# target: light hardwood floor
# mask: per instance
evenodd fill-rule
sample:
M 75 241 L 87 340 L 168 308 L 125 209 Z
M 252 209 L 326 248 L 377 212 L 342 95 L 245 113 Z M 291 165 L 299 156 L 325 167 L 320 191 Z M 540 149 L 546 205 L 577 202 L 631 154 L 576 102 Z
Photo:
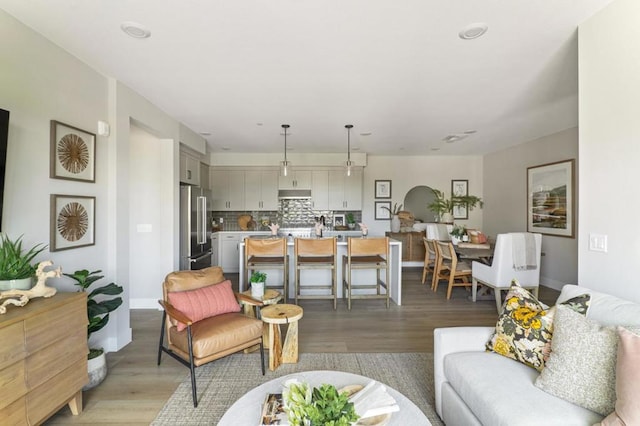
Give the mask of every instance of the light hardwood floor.
M 299 323 L 299 349 L 301 354 L 316 352 L 433 352 L 433 329 L 440 327 L 470 325 L 495 325 L 497 317 L 494 299 L 472 303 L 468 298 L 469 294 L 464 288 L 454 288 L 451 300 L 446 300 L 446 285 L 441 284 L 437 293 L 432 292 L 428 284 L 420 284 L 422 268 L 403 268 L 402 306 L 391 305 L 388 311 L 381 300 L 353 300 L 351 312 L 346 309 L 346 302 L 338 300 L 338 309 L 334 311 L 329 300 L 302 300 L 298 303 L 304 308 L 304 316 Z M 84 412 L 79 416 L 72 416 L 68 407 L 64 407 L 45 424 L 94 425 L 148 425 L 188 373 L 188 369 L 166 355 L 160 366 L 156 364 L 161 312 L 156 310 L 132 310 L 131 315 L 133 341 L 119 352 L 108 354 L 109 374 L 100 386 L 84 393 Z M 540 286 L 540 299 L 545 303 L 554 304 L 558 291 Z M 238 274 L 227 274 L 237 288 Z

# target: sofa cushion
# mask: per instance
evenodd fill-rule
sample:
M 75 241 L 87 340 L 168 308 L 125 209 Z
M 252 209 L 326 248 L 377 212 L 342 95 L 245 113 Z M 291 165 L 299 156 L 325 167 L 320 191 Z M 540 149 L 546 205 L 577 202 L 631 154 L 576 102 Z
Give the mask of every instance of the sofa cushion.
M 536 386 L 554 395 L 606 416 L 614 411 L 615 396 L 615 375 L 617 348 L 617 334 L 614 328 L 609 326 L 602 326 L 567 308 L 559 306 L 557 311 L 552 344 L 552 351 L 544 369 L 536 381 Z
M 581 286 L 573 285 L 564 285 L 556 303 L 560 303 L 565 301 L 578 295 L 587 293 L 591 296 L 589 309 L 586 317 L 603 325 L 640 326 L 640 304 L 619 298 L 608 294 L 595 291 Z
M 487 343 L 486 348 L 506 357 L 514 359 L 538 370 L 542 370 L 550 352 L 553 329 L 553 321 L 556 309 L 547 307 L 538 301 L 536 297 L 527 290 L 523 288 L 514 280 L 507 295 L 500 315 L 497 322 L 495 332 Z M 585 313 L 589 304 L 589 295 L 582 295 L 563 302 L 578 312 Z
M 592 425 L 603 418 L 596 413 L 549 394 L 534 386 L 534 382 L 538 375 L 537 371 L 523 364 L 491 352 L 459 352 L 447 355 L 444 359 L 444 373 L 450 385 L 481 422 L 485 425 L 530 425 L 534 426 L 547 425 L 569 426 L 576 425 Z
M 225 313 L 240 312 L 240 307 L 236 299 L 229 280 L 226 280 L 220 283 L 211 285 L 194 290 L 174 292 L 168 294 L 169 302 L 177 309 L 188 316 L 194 322 Z M 182 331 L 186 328 L 185 324 L 178 322 L 177 327 L 178 331 Z
M 602 422 L 602 426 L 619 426 L 640 424 L 640 369 L 636 366 L 640 365 L 640 336 L 633 333 L 622 327 L 618 327 L 618 333 L 619 337 L 616 370 L 616 396 L 615 411 L 605 418 Z

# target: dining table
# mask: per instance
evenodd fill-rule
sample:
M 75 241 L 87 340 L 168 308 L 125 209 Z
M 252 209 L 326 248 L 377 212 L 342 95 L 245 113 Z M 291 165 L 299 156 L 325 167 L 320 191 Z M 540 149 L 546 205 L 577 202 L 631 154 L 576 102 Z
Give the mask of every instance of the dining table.
M 491 266 L 495 245 L 491 243 L 473 243 L 461 242 L 456 245 L 454 245 L 456 254 L 457 254 L 459 259 L 466 261 L 471 264 L 474 260 Z M 478 290 L 476 300 L 495 300 L 493 289 L 478 282 Z

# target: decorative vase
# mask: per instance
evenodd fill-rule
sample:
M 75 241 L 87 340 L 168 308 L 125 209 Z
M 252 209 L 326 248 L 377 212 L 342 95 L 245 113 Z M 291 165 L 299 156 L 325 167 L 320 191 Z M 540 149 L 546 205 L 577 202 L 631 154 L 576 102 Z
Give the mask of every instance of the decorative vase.
M 89 381 L 83 388 L 83 390 L 88 390 L 93 388 L 100 384 L 106 377 L 107 373 L 107 368 L 106 357 L 104 351 L 98 356 L 88 360 L 87 368 L 88 370 Z
M 356 229 L 355 228 L 355 223 L 348 223 L 347 225 L 350 230 Z
M 453 217 L 452 213 L 448 212 L 444 212 L 446 213 L 442 213 L 440 217 L 440 221 L 443 223 L 453 223 Z
M 7 280 L 0 280 L 0 291 L 13 290 L 30 290 L 33 285 L 33 277 L 28 277 L 30 278 Z
M 456 236 L 451 235 L 451 240 L 452 244 L 457 245 L 458 245 L 461 240 Z
M 401 223 L 398 215 L 393 215 L 391 219 L 390 227 L 392 232 L 396 233 L 400 231 Z
M 263 282 L 252 282 L 251 285 L 251 296 L 256 299 L 262 299 L 264 295 L 264 291 L 265 283 Z

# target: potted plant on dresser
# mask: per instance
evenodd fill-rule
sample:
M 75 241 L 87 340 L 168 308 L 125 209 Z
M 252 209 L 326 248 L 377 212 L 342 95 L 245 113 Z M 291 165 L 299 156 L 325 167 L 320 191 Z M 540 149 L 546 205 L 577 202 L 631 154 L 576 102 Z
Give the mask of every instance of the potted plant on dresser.
M 22 236 L 13 241 L 3 232 L 0 236 L 0 291 L 11 290 L 15 289 L 22 290 L 30 290 L 33 284 L 33 277 L 35 276 L 36 268 L 32 263 L 34 258 L 46 248 L 46 245 L 38 244 L 27 250 L 23 249 L 22 244 Z
M 114 311 L 121 305 L 123 301 L 121 297 L 107 298 L 102 298 L 98 301 L 96 296 L 114 296 L 123 293 L 123 288 L 111 282 L 110 284 L 97 287 L 87 294 L 87 313 L 89 321 L 87 332 L 88 340 L 92 334 L 102 329 L 109 322 L 109 313 Z M 87 390 L 93 388 L 102 382 L 106 376 L 107 372 L 107 367 L 105 355 L 103 348 L 90 348 L 88 358 L 88 364 L 89 382 L 82 390 Z M 90 272 L 86 270 L 76 270 L 73 274 L 63 274 L 77 281 L 73 284 L 80 287 L 82 292 L 88 292 L 88 288 L 95 282 L 103 278 L 103 275 L 97 275 L 103 271 L 99 270 Z

